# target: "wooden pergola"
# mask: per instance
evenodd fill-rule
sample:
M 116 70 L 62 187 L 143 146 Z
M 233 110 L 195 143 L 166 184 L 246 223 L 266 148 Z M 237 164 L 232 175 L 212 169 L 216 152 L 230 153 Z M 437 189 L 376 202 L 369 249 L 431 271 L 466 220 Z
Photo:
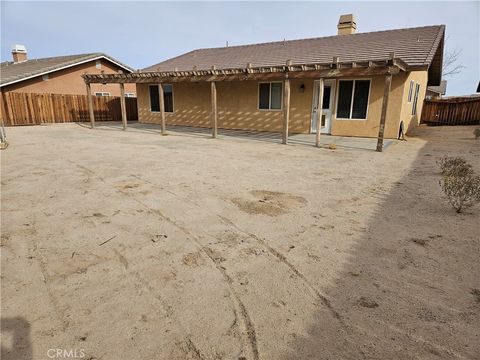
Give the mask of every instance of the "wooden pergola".
M 377 151 L 382 152 L 385 124 L 392 76 L 402 71 L 407 71 L 407 64 L 390 52 L 389 58 L 385 59 L 354 62 L 340 62 L 339 57 L 334 57 L 332 62 L 326 63 L 304 64 L 293 64 L 289 59 L 284 66 L 254 67 L 249 62 L 245 68 L 217 69 L 214 65 L 208 70 L 200 70 L 194 69 L 187 71 L 181 71 L 137 72 L 126 74 L 121 73 L 115 74 L 83 74 L 87 89 L 91 126 L 92 130 L 95 125 L 92 97 L 90 84 L 95 83 L 105 84 L 110 83 L 118 83 L 121 91 L 121 108 L 123 128 L 125 130 L 127 126 L 124 86 L 125 83 L 135 83 L 158 84 L 160 101 L 161 129 L 163 135 L 166 131 L 164 101 L 164 96 L 162 84 L 168 83 L 191 82 L 210 82 L 212 107 L 211 118 L 212 137 L 217 138 L 217 91 L 216 86 L 217 82 L 254 80 L 259 81 L 283 81 L 283 100 L 284 104 L 283 111 L 284 115 L 282 143 L 287 145 L 288 139 L 290 108 L 290 79 L 314 79 L 319 80 L 320 86 L 317 108 L 322 109 L 324 79 L 343 77 L 385 75 L 384 93 L 381 114 L 379 121 L 379 129 L 377 145 Z M 321 112 L 317 112 L 317 128 L 315 146 L 320 147 L 320 134 Z

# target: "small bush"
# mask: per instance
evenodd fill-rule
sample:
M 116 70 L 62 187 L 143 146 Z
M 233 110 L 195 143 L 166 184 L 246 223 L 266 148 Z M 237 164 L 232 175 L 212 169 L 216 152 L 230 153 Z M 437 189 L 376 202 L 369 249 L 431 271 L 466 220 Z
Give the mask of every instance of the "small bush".
M 472 167 L 466 160 L 460 157 L 444 157 L 438 161 L 442 175 L 442 179 L 440 182 L 441 187 L 448 199 L 450 203 L 459 214 L 464 209 L 472 206 L 480 201 L 480 176 L 475 176 Z
M 472 165 L 467 162 L 464 158 L 460 157 L 443 157 L 437 161 L 438 166 L 439 165 L 441 173 L 444 177 L 449 176 L 464 176 L 473 175 Z
M 456 211 L 459 213 L 466 208 L 473 206 L 476 203 L 480 202 L 480 176 L 448 176 L 443 178 L 441 186 L 449 201 Z
M 475 138 L 476 139 L 480 138 L 480 128 L 478 128 L 473 131 Z

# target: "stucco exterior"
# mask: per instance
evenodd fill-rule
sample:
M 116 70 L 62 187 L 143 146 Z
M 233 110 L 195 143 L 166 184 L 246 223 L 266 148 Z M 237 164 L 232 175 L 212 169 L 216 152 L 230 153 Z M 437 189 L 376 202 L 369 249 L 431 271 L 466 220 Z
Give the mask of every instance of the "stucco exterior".
M 258 110 L 258 81 L 253 81 L 217 82 L 218 128 L 281 132 L 283 125 L 283 110 Z M 427 81 L 427 71 L 415 71 L 417 72 L 402 73 L 393 76 L 386 119 L 385 138 L 397 138 L 400 121 L 404 121 L 405 129 L 409 129 L 418 124 L 425 93 Z M 166 123 L 172 125 L 180 125 L 200 127 L 210 127 L 211 100 L 210 95 L 210 84 L 205 82 L 192 83 L 187 82 L 173 84 L 173 91 L 174 113 L 166 113 Z M 331 135 L 377 137 L 384 91 L 384 76 L 367 77 L 347 78 L 351 79 L 371 79 L 371 84 L 368 105 L 367 118 L 363 120 L 353 120 L 337 119 L 336 115 L 338 87 L 332 92 L 333 100 Z M 311 118 L 314 84 L 314 79 L 293 79 L 291 83 L 290 118 L 289 129 L 290 133 L 309 133 L 311 129 Z M 149 123 L 161 123 L 160 113 L 150 111 L 148 84 L 137 84 L 138 116 L 140 122 Z M 411 109 L 412 103 L 408 103 L 409 80 L 414 80 L 420 84 L 417 115 L 411 116 Z M 334 79 L 337 86 L 339 79 Z
M 83 73 L 95 74 L 99 74 L 103 71 L 106 73 L 116 73 L 120 70 L 126 71 L 105 59 L 101 59 L 101 69 L 96 68 L 96 60 L 94 60 L 53 72 L 48 74 L 48 79 L 44 80 L 42 76 L 39 76 L 2 87 L 0 92 L 44 93 L 67 94 L 86 95 L 86 88 L 85 83 L 82 77 Z M 120 96 L 119 84 L 91 84 L 92 94 L 96 92 L 109 92 L 111 96 Z M 135 84 L 125 84 L 125 92 L 137 94 Z M 9 66 L 15 66 L 14 64 Z

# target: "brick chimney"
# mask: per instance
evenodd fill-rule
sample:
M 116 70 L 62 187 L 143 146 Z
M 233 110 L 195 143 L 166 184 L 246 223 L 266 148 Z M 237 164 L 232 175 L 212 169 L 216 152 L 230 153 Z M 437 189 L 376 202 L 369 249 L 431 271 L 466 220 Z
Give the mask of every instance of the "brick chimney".
M 12 54 L 14 63 L 17 63 L 27 61 L 27 51 L 25 46 L 21 45 L 14 45 L 12 49 Z
M 354 34 L 356 31 L 356 22 L 355 18 L 353 14 L 347 14 L 345 15 L 341 15 L 337 26 L 338 30 L 338 35 L 345 35 Z

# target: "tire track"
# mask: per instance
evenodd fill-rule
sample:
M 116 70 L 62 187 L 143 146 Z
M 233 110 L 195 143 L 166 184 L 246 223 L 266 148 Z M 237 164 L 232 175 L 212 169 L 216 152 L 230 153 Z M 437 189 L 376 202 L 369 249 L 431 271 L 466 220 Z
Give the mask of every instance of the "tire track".
M 255 328 L 245 305 L 236 291 L 233 286 L 233 280 L 227 273 L 225 269 L 221 266 L 219 261 L 213 256 L 213 250 L 207 246 L 203 245 L 198 237 L 177 222 L 161 212 L 160 210 L 152 208 L 138 199 L 132 194 L 115 187 L 110 188 L 130 198 L 144 208 L 148 213 L 157 215 L 178 229 L 186 235 L 188 239 L 192 240 L 205 256 L 211 260 L 226 282 L 230 292 L 230 298 L 234 307 L 234 312 L 241 315 L 244 331 L 247 335 L 248 340 L 244 346 L 248 344 L 251 349 L 253 359 L 258 360 L 260 359 Z M 67 160 L 88 174 L 88 176 L 93 176 L 97 178 L 106 185 L 109 185 L 107 181 L 93 171 L 84 166 L 69 160 Z M 138 179 L 144 180 L 139 177 L 135 176 Z M 152 182 L 144 181 L 150 183 Z
M 229 219 L 221 215 L 216 216 L 226 224 L 227 224 L 233 227 L 238 231 L 246 235 L 255 240 L 268 250 L 268 252 L 274 256 L 281 262 L 288 266 L 292 272 L 300 278 L 301 278 L 304 283 L 309 290 L 314 293 L 317 298 L 321 301 L 321 303 L 327 307 L 335 319 L 337 319 L 345 329 L 349 329 L 345 322 L 343 318 L 333 307 L 330 300 L 308 281 L 304 274 L 299 271 L 292 263 L 288 261 L 284 255 L 280 253 L 272 247 L 265 241 L 254 234 L 248 232 L 244 230 L 239 227 Z
M 30 243 L 31 249 L 35 255 L 35 258 L 40 268 L 40 274 L 46 290 L 50 302 L 53 307 L 55 315 L 61 323 L 61 329 L 64 333 L 70 325 L 70 323 L 67 319 L 64 308 L 62 308 L 58 299 L 55 295 L 51 287 L 51 280 L 48 274 L 48 269 L 47 262 L 43 255 L 41 251 L 37 251 L 38 247 L 36 241 L 32 238 L 27 241 Z M 31 228 L 32 235 L 38 236 L 36 228 L 36 221 L 34 216 L 33 218 Z
M 272 247 L 264 240 L 253 234 L 242 229 L 231 220 L 219 214 L 213 214 L 225 224 L 234 228 L 238 231 L 253 239 L 259 243 L 272 255 L 288 267 L 289 267 L 291 271 L 303 281 L 306 286 L 321 302 L 331 313 L 334 318 L 348 331 L 350 330 L 343 317 L 339 312 L 335 310 L 330 300 L 323 294 L 307 279 L 305 275 L 298 270 L 285 256 Z M 199 208 L 201 206 L 189 198 L 184 198 L 169 190 L 168 193 Z M 148 180 L 143 179 L 140 175 L 133 175 L 134 178 L 156 186 L 156 184 Z

